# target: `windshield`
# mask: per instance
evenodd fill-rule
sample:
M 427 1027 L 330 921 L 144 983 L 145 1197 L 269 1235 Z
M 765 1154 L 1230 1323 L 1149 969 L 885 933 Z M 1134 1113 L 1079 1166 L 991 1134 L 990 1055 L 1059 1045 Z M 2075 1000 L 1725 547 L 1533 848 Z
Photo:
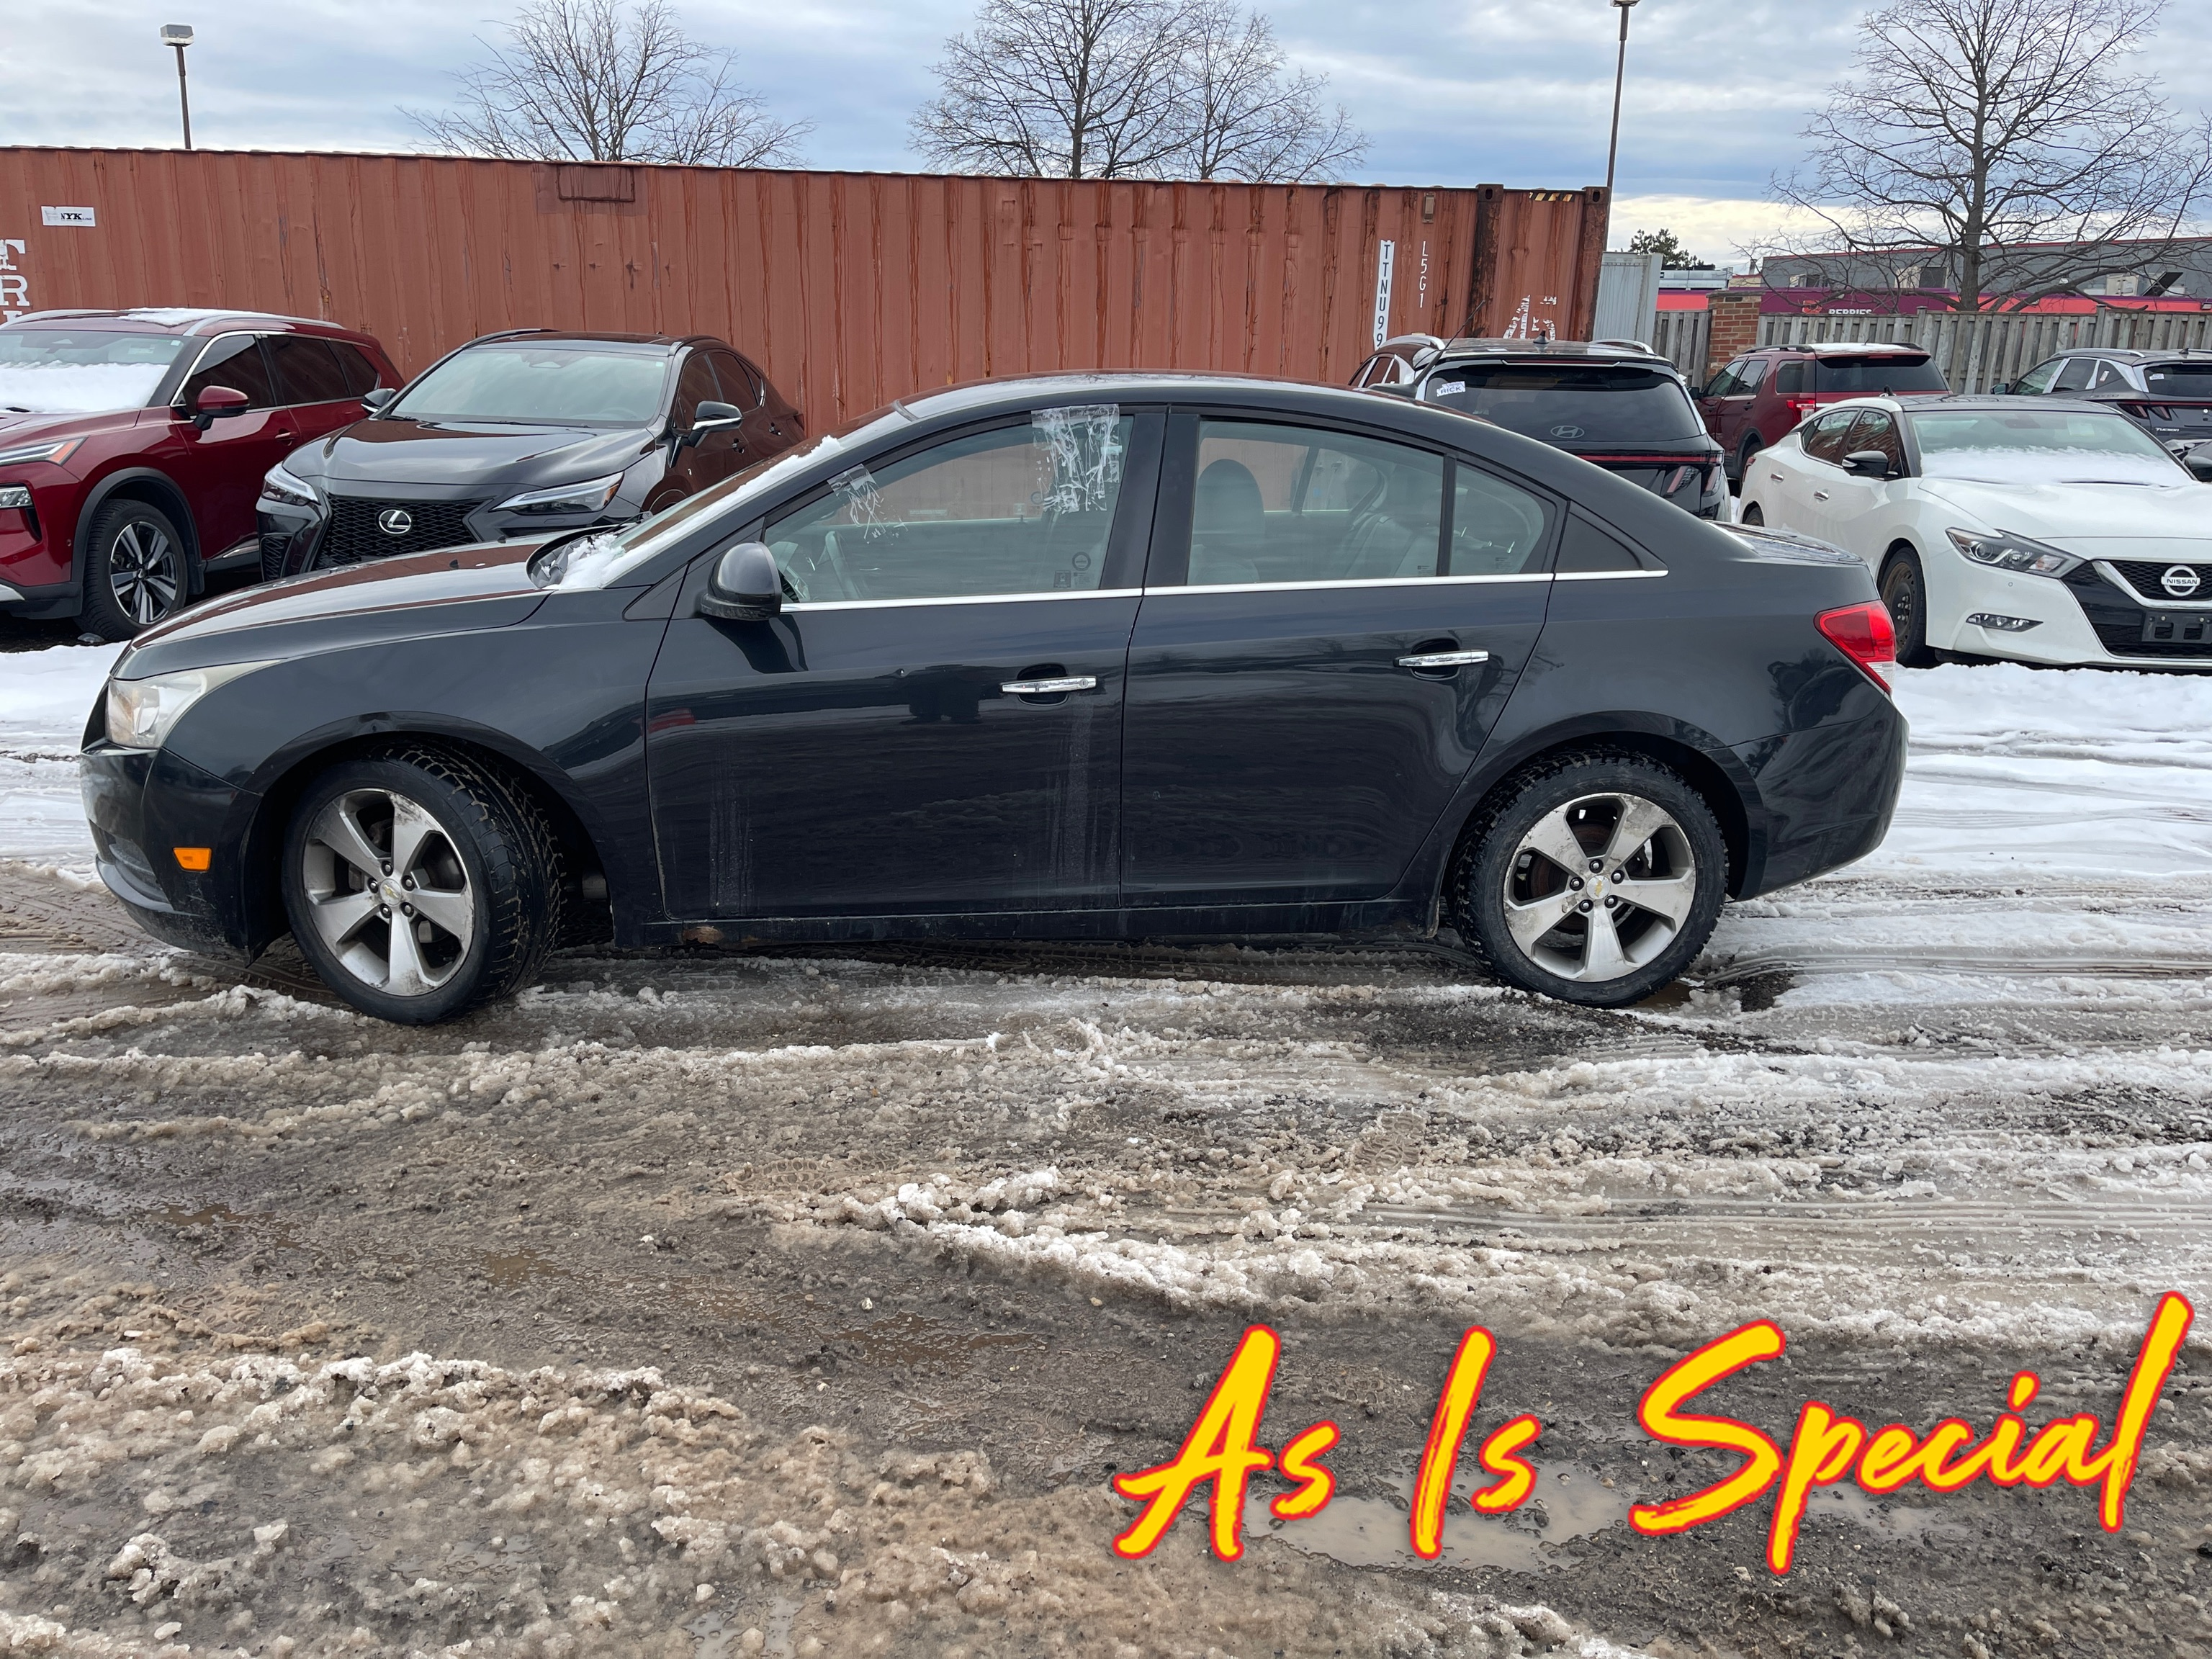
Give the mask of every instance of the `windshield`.
M 2187 481 L 2189 477 L 2159 444 L 2128 419 L 2103 411 L 2005 409 L 1911 413 L 1907 416 L 1920 448 L 1923 476 L 2008 483 L 2038 483 L 2097 482 L 2172 484 Z
M 1448 408 L 1481 415 L 1513 431 L 1548 442 L 1579 447 L 1688 439 L 1703 434 L 1704 424 L 1679 381 L 1659 370 L 1630 366 L 1502 362 L 1455 366 L 1439 371 L 1430 379 L 1425 396 Z
M 0 329 L 0 412 L 93 413 L 147 407 L 167 371 L 186 347 L 198 343 L 185 337 L 111 331 L 20 327 Z
M 1928 357 L 1896 354 L 1882 354 L 1863 357 L 1815 356 L 1812 361 L 1812 392 L 1818 394 L 1862 395 L 1928 392 L 1942 393 L 1949 390 L 1942 372 Z
M 572 344 L 526 343 L 489 345 L 465 349 L 428 371 L 385 411 L 386 416 L 428 422 L 628 426 L 648 425 L 659 416 L 670 359 L 659 352 L 605 349 Z
M 2155 363 L 2146 366 L 2143 371 L 2149 391 L 2174 397 L 2191 398 L 2212 398 L 2212 361 Z

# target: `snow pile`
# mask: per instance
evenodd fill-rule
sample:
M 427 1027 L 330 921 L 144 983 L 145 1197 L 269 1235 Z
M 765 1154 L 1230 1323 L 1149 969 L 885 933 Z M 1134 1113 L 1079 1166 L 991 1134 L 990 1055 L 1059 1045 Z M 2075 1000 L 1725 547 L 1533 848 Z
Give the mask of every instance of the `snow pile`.
M 93 854 L 89 833 L 85 825 L 76 761 L 87 720 L 122 646 L 58 647 L 40 651 L 0 653 L 0 856 L 88 866 Z

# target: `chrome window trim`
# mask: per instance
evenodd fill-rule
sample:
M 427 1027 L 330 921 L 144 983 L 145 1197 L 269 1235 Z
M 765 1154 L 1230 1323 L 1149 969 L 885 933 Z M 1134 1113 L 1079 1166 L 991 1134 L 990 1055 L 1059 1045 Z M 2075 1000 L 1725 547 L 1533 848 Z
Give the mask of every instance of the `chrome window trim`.
M 1668 570 L 1638 569 L 1632 571 L 1613 571 L 1555 573 L 1554 580 L 1561 581 L 1583 581 L 1663 578 L 1671 574 Z
M 1400 588 L 1427 586 L 1546 582 L 1554 580 L 1553 572 L 1498 574 L 1355 579 L 1291 582 L 1195 585 L 1188 583 L 1146 587 L 1145 594 L 1194 593 L 1209 594 L 1249 592 L 1324 591 L 1376 588 Z
M 232 329 L 207 337 L 201 352 L 196 356 L 191 367 L 179 382 L 179 391 L 167 406 L 189 416 L 192 411 L 185 410 L 183 401 L 183 388 L 197 373 L 215 346 L 226 339 L 242 337 L 258 340 L 265 337 L 263 331 L 247 329 Z M 264 359 L 264 371 L 270 373 L 272 394 L 276 392 L 273 368 Z M 291 405 L 274 402 L 266 407 L 270 410 L 302 405 Z
M 915 607 L 919 605 L 1000 604 L 1109 599 L 1131 599 L 1142 597 L 1144 590 L 1134 588 L 1050 591 L 980 595 L 963 595 L 836 601 L 789 601 L 781 607 L 784 612 L 844 611 Z

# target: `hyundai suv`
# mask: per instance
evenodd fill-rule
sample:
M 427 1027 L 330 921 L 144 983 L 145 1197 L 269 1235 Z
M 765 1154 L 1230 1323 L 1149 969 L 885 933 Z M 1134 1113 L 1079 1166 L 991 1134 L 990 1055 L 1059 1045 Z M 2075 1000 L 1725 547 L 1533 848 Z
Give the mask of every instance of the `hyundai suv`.
M 29 618 L 74 617 L 86 631 L 118 641 L 164 619 L 201 592 L 207 572 L 259 563 L 254 499 L 263 475 L 295 446 L 357 421 L 374 388 L 398 386 L 401 378 L 374 337 L 321 321 L 226 310 L 137 309 L 35 312 L 0 327 L 0 611 Z
M 1838 342 L 1756 348 L 1733 359 L 1706 386 L 1697 398 L 1707 428 L 1727 454 L 1729 478 L 1741 483 L 1749 459 L 1790 433 L 1808 413 L 1828 404 L 1872 395 L 1946 395 L 1949 387 L 1927 351 L 1909 345 Z
M 1591 343 L 1412 336 L 1388 341 L 1362 367 L 1352 384 L 1480 417 L 1577 455 L 1704 518 L 1720 518 L 1727 500 L 1720 448 L 1705 431 L 1680 371 L 1640 342 L 1604 341 Z
M 2204 476 L 2191 452 L 2212 439 L 2212 351 L 2199 349 L 2168 353 L 2108 348 L 2064 351 L 2024 373 L 2009 388 L 2001 386 L 1993 391 L 2105 403 L 2124 415 Z
M 629 523 L 792 447 L 804 434 L 800 416 L 751 363 L 719 338 L 520 331 L 483 337 L 446 356 L 396 394 L 373 398 L 368 417 L 303 447 L 267 474 L 258 503 L 263 574 L 271 578 L 388 556 Z

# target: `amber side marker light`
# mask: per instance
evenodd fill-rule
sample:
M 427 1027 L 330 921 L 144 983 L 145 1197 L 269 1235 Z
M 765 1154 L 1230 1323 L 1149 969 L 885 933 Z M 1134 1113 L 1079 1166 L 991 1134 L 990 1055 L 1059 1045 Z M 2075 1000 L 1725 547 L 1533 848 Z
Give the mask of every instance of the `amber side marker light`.
M 211 863 L 211 849 L 204 847 L 177 847 L 173 848 L 173 854 L 181 869 L 194 872 L 207 872 Z

